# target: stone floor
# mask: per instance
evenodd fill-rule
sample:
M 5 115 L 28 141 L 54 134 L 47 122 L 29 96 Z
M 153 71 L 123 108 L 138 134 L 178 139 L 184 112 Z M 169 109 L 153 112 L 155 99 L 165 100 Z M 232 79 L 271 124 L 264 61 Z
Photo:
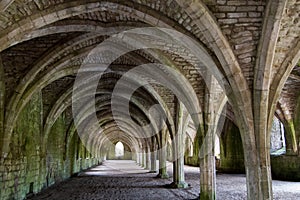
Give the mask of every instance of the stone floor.
M 41 200 L 45 199 L 52 200 L 87 200 L 110 199 L 141 199 L 145 200 L 150 199 L 162 199 L 166 200 L 173 199 L 195 199 L 199 193 L 199 168 L 195 167 L 185 166 L 186 181 L 192 186 L 186 189 L 169 189 L 164 186 L 172 182 L 172 178 L 166 179 L 161 179 L 155 178 L 155 174 L 149 173 L 140 167 L 133 161 L 107 161 L 102 165 L 91 169 L 82 173 L 78 176 L 67 180 L 62 183 L 53 186 L 34 196 L 28 199 L 37 200 Z M 245 175 L 241 175 L 217 174 L 217 199 L 226 200 L 235 200 L 246 199 L 246 184 Z M 274 200 L 293 200 L 300 199 L 300 183 L 293 182 L 273 181 Z M 172 164 L 168 163 L 168 169 L 170 175 L 172 168 Z

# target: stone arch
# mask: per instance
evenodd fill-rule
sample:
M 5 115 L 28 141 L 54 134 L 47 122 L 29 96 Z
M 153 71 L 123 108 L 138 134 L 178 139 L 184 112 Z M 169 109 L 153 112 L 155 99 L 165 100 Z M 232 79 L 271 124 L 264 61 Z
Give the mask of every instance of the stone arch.
M 186 149 L 189 151 L 187 152 L 189 157 L 192 157 L 193 156 L 195 151 L 194 150 L 194 145 L 196 133 L 196 130 L 191 130 L 194 132 L 189 131 L 189 129 L 193 129 L 190 127 L 191 125 L 192 120 L 189 120 L 188 125 L 189 126 L 185 129 L 186 131 L 186 142 L 185 142 L 187 146 Z
M 45 81 L 49 81 L 48 82 L 51 80 L 47 80 L 47 77 L 43 77 L 44 82 Z M 26 94 L 26 96 L 27 96 L 27 95 Z
M 216 75 L 216 77 L 220 85 L 224 85 L 224 81 L 228 81 L 230 88 L 226 87 L 225 91 L 228 95 L 230 101 L 233 101 L 231 93 L 238 93 L 235 95 L 236 101 L 240 102 L 244 102 L 249 105 L 250 95 L 248 91 L 248 86 L 245 79 L 244 75 L 243 75 L 239 64 L 236 58 L 228 41 L 223 34 L 219 26 L 210 12 L 203 2 L 199 1 L 195 1 L 189 0 L 188 1 L 176 0 L 193 20 L 195 20 L 195 23 L 203 33 L 210 45 L 213 50 L 218 58 L 224 71 L 224 78 L 227 78 L 221 82 Z
M 114 27 L 115 23 L 108 23 L 106 24 L 96 23 L 92 21 L 84 24 L 84 25 L 80 24 L 60 25 L 47 26 L 36 30 L 34 30 L 27 35 L 24 39 L 19 42 L 21 42 L 53 34 L 72 32 L 82 32 L 84 31 L 88 33 L 93 33 L 97 35 L 99 34 L 106 35 L 112 35 L 120 32 L 139 27 L 143 27 L 147 25 L 147 24 L 138 23 L 138 22 L 133 23 L 129 24 L 125 23 L 120 23 L 116 24 L 119 26 L 115 26 Z
M 115 156 L 118 157 L 123 157 L 124 155 L 124 146 L 122 142 L 120 141 L 116 143 L 115 150 Z
M 104 150 L 103 152 L 103 149 L 107 149 L 108 144 L 109 145 L 113 145 L 116 140 L 120 140 L 131 148 L 131 152 L 137 152 L 140 146 L 140 142 L 134 138 L 133 138 L 126 134 L 122 134 L 121 136 L 115 136 L 114 133 L 119 133 L 119 130 L 112 130 L 112 132 L 110 132 L 110 134 L 105 137 L 104 138 L 102 134 L 97 135 L 94 142 L 98 147 L 98 151 L 103 153 L 107 152 Z
M 49 115 L 45 124 L 46 125 L 44 129 L 45 131 L 44 141 L 45 140 L 47 140 L 47 134 L 49 131 L 52 125 L 56 120 L 60 113 L 64 111 L 66 107 L 70 106 L 71 102 L 69 98 L 69 100 L 66 100 L 65 97 L 69 97 L 70 98 L 71 90 L 70 90 L 65 93 L 65 94 L 60 97 L 62 98 L 58 100 L 56 104 L 53 108 L 49 114 Z M 152 91 L 151 94 L 156 94 L 155 91 Z M 163 103 L 162 100 L 158 100 L 162 103 L 161 104 Z M 167 110 L 169 110 L 165 107 L 164 109 Z M 61 102 L 64 102 L 64 104 L 61 104 Z M 154 95 L 157 96 L 156 100 L 158 97 L 158 95 Z M 87 89 L 89 88 L 84 88 Z M 83 97 L 85 96 L 80 96 Z M 170 121 L 170 118 L 169 119 Z
M 50 54 L 54 57 L 51 58 L 47 52 L 45 57 L 40 60 L 30 71 L 23 80 L 18 86 L 16 90 L 8 105 L 8 110 L 14 111 L 16 109 L 17 105 L 21 98 L 23 96 L 27 86 L 31 83 L 39 72 L 49 63 L 55 59 L 56 55 L 59 56 L 59 54 L 64 52 L 65 49 L 69 49 L 72 48 L 67 45 L 67 47 L 66 48 L 62 48 L 62 51 L 60 46 L 57 48 L 52 49 L 51 53 L 54 52 L 54 54 Z M 64 67 L 65 63 L 70 57 L 66 57 L 64 60 L 59 62 L 57 66 L 54 66 L 55 69 L 51 71 L 53 72 L 58 69 Z M 83 37 L 75 38 L 74 43 L 76 44 L 80 43 L 77 41 L 83 41 L 87 39 L 86 37 L 88 36 L 84 35 Z M 8 122 L 9 121 L 11 121 L 10 117 L 13 117 L 14 113 L 12 112 L 11 111 Z M 131 59 L 136 60 L 136 59 L 137 58 L 132 56 Z M 27 84 L 23 84 L 24 81 Z M 12 128 L 8 128 L 8 130 L 10 129 Z M 80 57 L 80 54 L 79 56 L 76 57 Z M 51 74 L 51 72 L 48 73 Z M 46 78 L 43 79 L 46 80 Z M 101 32 L 100 35 L 102 34 Z
M 0 136 L 2 140 L 4 133 L 4 118 L 5 102 L 5 84 L 3 67 L 1 55 L 0 58 Z M 4 140 L 3 144 L 5 142 Z M 1 141 L 0 144 L 2 143 Z
M 169 28 L 174 27 L 175 22 L 162 15 L 158 18 L 154 17 L 158 15 L 158 11 L 153 10 L 152 9 L 150 13 L 147 7 L 141 6 L 136 6 L 129 2 L 117 2 L 113 0 L 108 0 L 104 2 L 95 2 L 94 0 L 90 0 L 84 2 L 78 1 L 75 5 L 74 2 L 69 2 L 61 4 L 58 8 L 54 6 L 41 11 L 40 11 L 38 15 L 35 15 L 25 18 L 12 26 L 5 30 L 6 34 L 7 35 L 0 39 L 0 49 L 1 51 L 12 45 L 16 44 L 24 39 L 24 36 L 32 31 L 60 20 L 70 18 L 68 17 L 79 15 L 83 13 L 90 12 L 100 11 L 110 6 L 113 8 L 123 9 L 129 8 L 133 10 L 130 14 L 150 25 L 154 26 L 165 27 Z M 180 31 L 189 35 L 188 31 L 180 27 L 175 27 Z M 121 10 L 120 10 L 120 12 L 125 12 Z M 10 37 L 6 36 L 10 34 Z
M 129 136 L 130 135 L 114 136 L 113 133 L 115 132 L 110 132 L 112 133 L 106 136 L 108 137 L 101 137 L 101 135 L 96 138 L 96 139 L 99 143 L 99 151 L 104 148 L 107 144 L 113 144 L 117 141 L 119 140 L 123 142 L 130 147 L 132 147 L 131 150 L 131 152 L 133 152 L 137 153 L 140 148 L 142 147 L 142 142 L 141 144 L 140 140 L 136 140 L 136 139 Z
M 107 123 L 107 120 L 109 120 L 109 122 L 113 122 L 114 121 L 116 117 L 112 118 L 112 116 L 108 113 L 109 114 L 102 113 L 102 115 L 105 120 L 101 122 L 101 119 L 100 122 L 100 126 L 102 122 L 103 123 Z M 124 122 L 128 124 L 129 125 L 124 124 L 125 129 L 127 129 L 127 127 L 130 127 L 131 121 L 120 118 L 124 121 L 122 122 Z M 94 142 L 96 141 L 92 135 L 94 134 L 92 133 L 89 138 L 90 138 L 90 141 Z M 134 133 L 135 129 L 133 125 L 130 130 L 129 128 L 128 131 L 124 131 L 127 132 L 131 132 L 133 131 Z M 109 127 L 105 127 L 107 128 L 103 131 L 107 132 L 111 131 Z M 93 127 L 93 123 L 92 125 L 91 123 L 88 127 Z M 93 128 L 90 130 L 86 130 L 89 132 L 93 131 Z M 96 133 L 100 131 L 96 130 L 95 129 L 94 133 Z M 93 122 L 96 124 L 98 124 L 98 122 Z M 116 127 L 117 126 L 112 126 L 112 128 Z M 96 145 L 92 145 L 90 146 L 94 146 Z M 88 137 L 87 139 L 89 140 Z M 138 118 L 137 119 L 138 121 Z
M 285 129 L 284 133 L 287 143 L 286 141 L 287 147 L 287 153 L 290 154 L 296 154 L 299 148 L 297 142 L 298 141 L 295 130 L 295 125 L 293 122 L 292 114 L 290 112 L 287 106 L 288 105 L 283 104 L 279 99 L 279 101 L 276 108 L 276 113 L 278 116 L 278 117 L 283 124 Z
M 7 8 L 8 7 L 15 1 L 13 0 L 3 0 L 5 1 L 1 1 L 0 4 L 0 13 L 5 11 Z
M 270 113 L 274 113 L 275 111 L 277 102 L 283 88 L 293 68 L 296 66 L 300 59 L 300 38 L 293 49 L 292 47 L 289 52 L 288 55 L 283 62 L 280 67 L 280 70 L 274 78 L 271 84 L 271 88 L 269 89 L 273 92 L 270 94 L 269 103 L 269 107 Z
M 44 131 L 44 139 L 45 143 L 48 137 L 48 134 L 53 124 L 60 115 L 65 109 L 71 105 L 71 100 L 69 95 L 70 89 L 69 92 L 66 92 L 67 95 L 63 95 L 62 98 L 57 101 L 56 106 L 55 105 L 49 114 L 46 121 Z M 140 107 L 143 111 L 142 105 L 139 105 L 137 101 L 137 107 Z M 69 98 L 66 103 L 64 96 L 65 98 L 65 96 Z M 63 104 L 59 103 L 62 101 L 65 103 Z M 109 102 L 105 104 L 108 105 L 109 105 Z
M 262 173 L 260 182 L 264 184 L 261 188 L 262 195 L 266 198 L 272 198 L 272 191 L 270 154 L 266 153 L 269 148 L 271 140 L 271 124 L 273 120 L 273 117 L 275 110 L 275 104 L 268 105 L 269 101 L 269 92 L 271 80 L 271 75 L 273 64 L 273 60 L 275 53 L 274 47 L 276 46 L 277 41 L 280 28 L 280 24 L 286 1 L 278 1 L 267 2 L 267 8 L 266 6 L 261 39 L 258 48 L 256 64 L 254 72 L 254 88 L 253 101 L 254 119 L 258 122 L 254 123 L 254 128 L 258 142 L 257 143 L 259 155 L 260 160 L 259 160 L 261 168 Z M 267 124 L 265 129 L 265 124 Z M 271 111 L 272 113 L 267 112 Z M 270 107 L 274 107 L 273 109 Z
M 253 120 L 251 97 L 251 93 L 240 66 L 236 58 L 228 41 L 223 34 L 214 18 L 203 2 L 197 1 L 195 2 L 191 0 L 187 1 L 176 0 L 182 7 L 186 12 L 195 22 L 195 23 L 204 34 L 207 40 L 210 41 L 210 45 L 220 62 L 222 68 L 224 72 L 224 76 L 222 82 L 216 77 L 220 85 L 224 85 L 222 83 L 228 82 L 229 85 L 225 84 L 225 91 L 228 97 L 228 100 L 234 105 L 234 110 L 237 115 L 241 116 L 239 123 L 240 129 L 248 133 L 242 134 L 248 138 L 243 139 L 244 141 L 249 140 L 254 144 L 255 139 L 252 133 L 255 131 L 250 129 L 253 127 Z M 254 145 L 250 147 L 255 153 L 256 151 Z

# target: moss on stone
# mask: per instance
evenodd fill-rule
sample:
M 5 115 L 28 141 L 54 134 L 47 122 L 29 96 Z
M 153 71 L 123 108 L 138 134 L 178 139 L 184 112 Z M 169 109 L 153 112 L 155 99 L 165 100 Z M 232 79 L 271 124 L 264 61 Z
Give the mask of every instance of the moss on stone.
M 10 152 L 0 167 L 0 187 L 1 185 L 0 199 L 25 199 L 27 195 L 38 192 L 52 184 L 70 177 L 73 172 L 70 168 L 84 169 L 90 167 L 98 162 L 97 159 L 84 159 L 91 156 L 80 142 L 77 135 L 76 141 L 79 144 L 72 144 L 75 140 L 71 142 L 70 148 L 75 150 L 73 151 L 68 151 L 68 158 L 64 159 L 66 152 L 66 127 L 68 126 L 64 117 L 61 115 L 52 128 L 48 140 L 47 152 L 42 152 L 43 130 L 43 112 L 42 93 L 37 91 L 20 113 L 10 142 Z M 80 162 L 76 162 L 75 154 L 76 155 L 78 149 L 74 148 L 74 145 L 81 145 L 80 149 L 82 158 Z
M 208 193 L 210 192 L 202 192 L 204 191 L 200 192 L 200 200 L 215 200 L 216 198 L 216 196 L 214 192 Z
M 244 158 L 244 154 L 241 136 L 238 127 L 236 127 L 233 123 L 228 120 L 227 119 L 225 126 L 224 132 L 222 134 L 220 138 L 220 145 L 221 149 L 220 154 L 220 167 L 218 171 L 229 173 L 245 173 Z
M 272 178 L 275 179 L 289 181 L 300 181 L 300 160 L 298 156 L 292 156 L 282 155 L 280 156 L 272 156 L 271 158 L 271 162 Z

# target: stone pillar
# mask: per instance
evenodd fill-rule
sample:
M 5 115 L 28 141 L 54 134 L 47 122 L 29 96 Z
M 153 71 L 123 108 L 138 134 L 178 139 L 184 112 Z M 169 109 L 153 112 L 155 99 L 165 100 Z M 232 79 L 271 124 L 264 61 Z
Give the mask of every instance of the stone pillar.
M 143 152 L 140 152 L 139 155 L 139 164 L 142 168 L 143 166 Z
M 169 176 L 167 172 L 166 162 L 167 160 L 167 148 L 166 144 L 165 135 L 166 134 L 162 133 L 160 138 L 161 142 L 161 146 L 162 146 L 159 151 L 159 172 L 158 177 L 161 178 L 165 179 L 169 178 Z
M 176 133 L 174 137 L 173 146 L 173 161 L 174 159 L 173 166 L 173 180 L 172 187 L 179 188 L 187 188 L 188 186 L 189 185 L 185 182 L 184 171 L 184 146 L 185 132 L 183 129 L 183 119 L 184 115 L 183 110 L 183 104 L 180 102 L 178 102 L 177 107 L 177 116 Z
M 183 149 L 184 143 L 183 144 L 184 139 L 184 135 L 186 134 L 176 134 L 174 140 L 175 138 L 174 144 L 175 148 L 174 149 L 175 153 L 173 154 L 177 157 L 175 157 L 175 161 L 173 163 L 173 180 L 172 187 L 177 188 L 187 188 L 188 186 L 189 185 L 185 182 L 184 171 L 184 151 L 183 153 L 184 147 Z
M 296 137 L 296 139 L 298 147 L 298 156 L 300 156 L 300 95 L 298 98 L 297 105 L 295 111 L 294 118 L 294 122 Z M 298 67 L 300 64 L 300 63 L 298 63 Z
M 136 163 L 139 164 L 140 162 L 140 158 L 139 160 L 140 156 L 139 158 L 139 154 L 140 153 L 136 152 Z
M 201 141 L 203 141 L 199 154 L 200 170 L 200 199 L 208 200 L 212 200 L 216 199 L 216 193 L 215 195 L 216 187 L 216 178 L 215 165 L 214 146 L 215 140 L 213 127 L 209 127 L 207 131 L 205 138 Z
M 221 90 L 218 90 L 219 86 L 217 80 L 210 74 L 206 74 L 207 80 L 206 78 L 207 87 L 205 92 L 204 107 L 203 118 L 204 116 L 204 124 L 199 123 L 200 125 L 197 131 L 198 131 L 200 146 L 199 152 L 200 172 L 200 199 L 209 200 L 216 200 L 216 178 L 215 148 L 215 140 L 217 128 L 220 119 L 221 113 L 226 102 L 226 97 Z
M 147 151 L 145 155 L 146 157 L 146 168 L 147 170 L 151 170 L 151 159 L 149 149 L 147 149 Z
M 143 167 L 146 168 L 146 151 L 144 150 L 142 154 L 143 158 Z
M 151 168 L 150 173 L 157 173 L 156 158 L 157 160 L 156 155 L 156 151 L 151 151 L 150 155 L 151 153 Z
M 285 133 L 286 145 L 286 154 L 289 155 L 297 155 L 298 151 L 297 137 L 296 134 L 294 125 L 293 120 L 289 120 L 291 121 L 285 121 L 284 124 Z
M 0 156 L 2 159 L 2 148 L 5 141 L 3 141 L 4 137 L 4 110 L 5 106 L 4 102 L 5 100 L 5 89 L 4 74 L 2 62 L 1 55 L 0 58 L 0 149 L 1 152 Z

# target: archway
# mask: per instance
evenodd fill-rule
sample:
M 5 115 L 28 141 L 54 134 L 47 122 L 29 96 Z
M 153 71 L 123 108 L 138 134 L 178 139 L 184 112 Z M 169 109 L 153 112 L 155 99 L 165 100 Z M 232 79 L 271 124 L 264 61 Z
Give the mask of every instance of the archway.
M 118 159 L 122 159 L 124 156 L 124 147 L 123 143 L 119 141 L 119 142 L 116 143 L 115 148 L 115 157 Z

